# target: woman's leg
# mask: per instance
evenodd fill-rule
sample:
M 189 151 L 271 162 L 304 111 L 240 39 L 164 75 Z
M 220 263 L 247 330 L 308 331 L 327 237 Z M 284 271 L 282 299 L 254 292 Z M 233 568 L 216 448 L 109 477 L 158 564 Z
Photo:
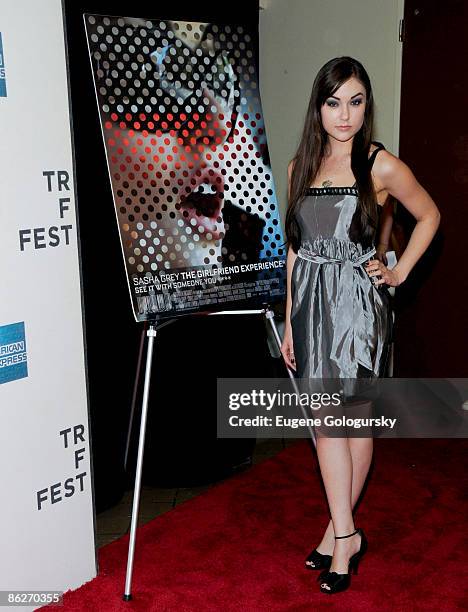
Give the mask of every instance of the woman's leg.
M 372 458 L 373 446 L 372 428 L 368 429 L 360 429 L 360 435 L 369 437 L 356 438 L 348 436 L 348 431 L 344 429 L 342 434 L 347 436 L 351 456 L 352 466 L 351 507 L 353 510 L 361 493 L 368 474 Z M 340 416 L 348 416 L 364 418 L 372 416 L 373 406 L 372 401 L 355 398 L 343 404 L 343 410 Z M 330 520 L 321 542 L 317 547 L 318 552 L 325 554 L 332 554 L 335 542 L 334 536 L 335 532 L 333 526 L 332 520 Z M 319 428 L 316 432 L 317 437 L 322 433 Z
M 373 438 L 347 438 L 349 448 L 351 456 L 352 466 L 351 507 L 353 509 L 360 495 L 367 477 L 372 459 L 373 447 Z M 317 547 L 318 552 L 325 554 L 332 555 L 335 544 L 333 522 L 330 520 L 321 542 Z M 345 535 L 339 533 L 336 535 Z
M 320 467 L 325 488 L 335 535 L 346 535 L 355 531 L 351 502 L 353 465 L 348 438 L 339 438 L 317 437 L 317 451 Z M 332 563 L 329 570 L 341 573 L 347 573 L 350 556 L 359 550 L 361 538 L 359 534 L 355 534 L 353 537 L 335 540 Z

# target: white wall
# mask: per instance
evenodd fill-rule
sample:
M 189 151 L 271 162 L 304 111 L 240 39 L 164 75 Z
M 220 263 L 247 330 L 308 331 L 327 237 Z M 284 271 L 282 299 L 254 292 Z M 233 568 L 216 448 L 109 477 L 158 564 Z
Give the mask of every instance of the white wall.
M 398 39 L 399 20 L 403 15 L 403 0 L 261 0 L 260 23 L 260 82 L 262 101 L 273 171 L 279 200 L 284 214 L 286 208 L 287 164 L 292 157 L 298 144 L 314 78 L 321 66 L 331 58 L 342 55 L 350 55 L 362 62 L 370 76 L 376 103 L 375 137 L 389 150 L 398 156 L 399 109 L 401 70 L 401 44 Z
M 7 95 L 0 97 L 0 276 L 2 285 L 0 303 L 0 481 L 2 495 L 0 510 L 0 591 L 12 590 L 37 591 L 76 588 L 96 575 L 94 521 L 78 244 L 73 181 L 73 167 L 62 7 L 60 0 L 0 0 L 0 17 Z M 32 606 L 1 609 L 38 609 L 41 600 L 32 598 Z M 21 327 L 15 334 L 22 338 L 21 345 L 13 342 L 11 329 Z M 18 372 L 16 363 L 19 358 L 28 365 Z

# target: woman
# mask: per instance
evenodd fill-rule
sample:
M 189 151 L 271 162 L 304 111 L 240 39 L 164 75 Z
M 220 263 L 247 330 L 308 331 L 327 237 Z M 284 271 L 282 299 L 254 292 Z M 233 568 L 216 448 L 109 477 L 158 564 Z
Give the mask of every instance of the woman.
M 286 363 L 299 377 L 353 379 L 384 375 L 391 331 L 392 316 L 388 288 L 400 286 L 428 247 L 439 225 L 440 214 L 433 200 L 416 179 L 408 166 L 378 143 L 372 141 L 373 119 L 373 97 L 369 77 L 361 63 L 350 57 L 338 57 L 327 62 L 320 70 L 314 82 L 302 136 L 296 155 L 288 166 L 289 204 L 286 219 L 286 232 L 288 241 L 286 327 L 281 350 Z M 348 588 L 352 568 L 356 573 L 359 561 L 368 546 L 363 529 L 355 529 L 352 511 L 363 487 L 371 463 L 373 438 L 338 438 L 319 436 L 316 447 L 331 517 L 321 541 L 308 557 L 306 564 L 309 569 L 322 569 L 320 591 L 331 594 Z M 407 208 L 417 221 L 409 241 L 396 266 L 391 270 L 377 256 L 375 247 L 379 210 L 391 195 Z

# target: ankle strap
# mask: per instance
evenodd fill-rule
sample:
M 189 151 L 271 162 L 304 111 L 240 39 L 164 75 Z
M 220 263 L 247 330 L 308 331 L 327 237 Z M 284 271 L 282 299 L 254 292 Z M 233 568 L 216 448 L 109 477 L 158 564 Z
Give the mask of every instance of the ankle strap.
M 347 535 L 341 536 L 335 536 L 335 539 L 338 539 L 347 538 L 352 536 L 359 532 L 359 528 L 357 528 L 354 532 Z

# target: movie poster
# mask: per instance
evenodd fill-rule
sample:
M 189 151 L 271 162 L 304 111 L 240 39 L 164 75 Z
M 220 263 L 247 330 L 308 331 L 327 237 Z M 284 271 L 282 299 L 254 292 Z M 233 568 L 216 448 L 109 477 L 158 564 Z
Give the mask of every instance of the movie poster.
M 222 24 L 104 16 L 88 14 L 84 16 L 91 62 L 122 248 L 134 313 L 137 322 L 200 312 L 253 308 L 283 300 L 286 292 L 286 254 L 260 102 L 254 46 L 257 34 L 238 24 Z

